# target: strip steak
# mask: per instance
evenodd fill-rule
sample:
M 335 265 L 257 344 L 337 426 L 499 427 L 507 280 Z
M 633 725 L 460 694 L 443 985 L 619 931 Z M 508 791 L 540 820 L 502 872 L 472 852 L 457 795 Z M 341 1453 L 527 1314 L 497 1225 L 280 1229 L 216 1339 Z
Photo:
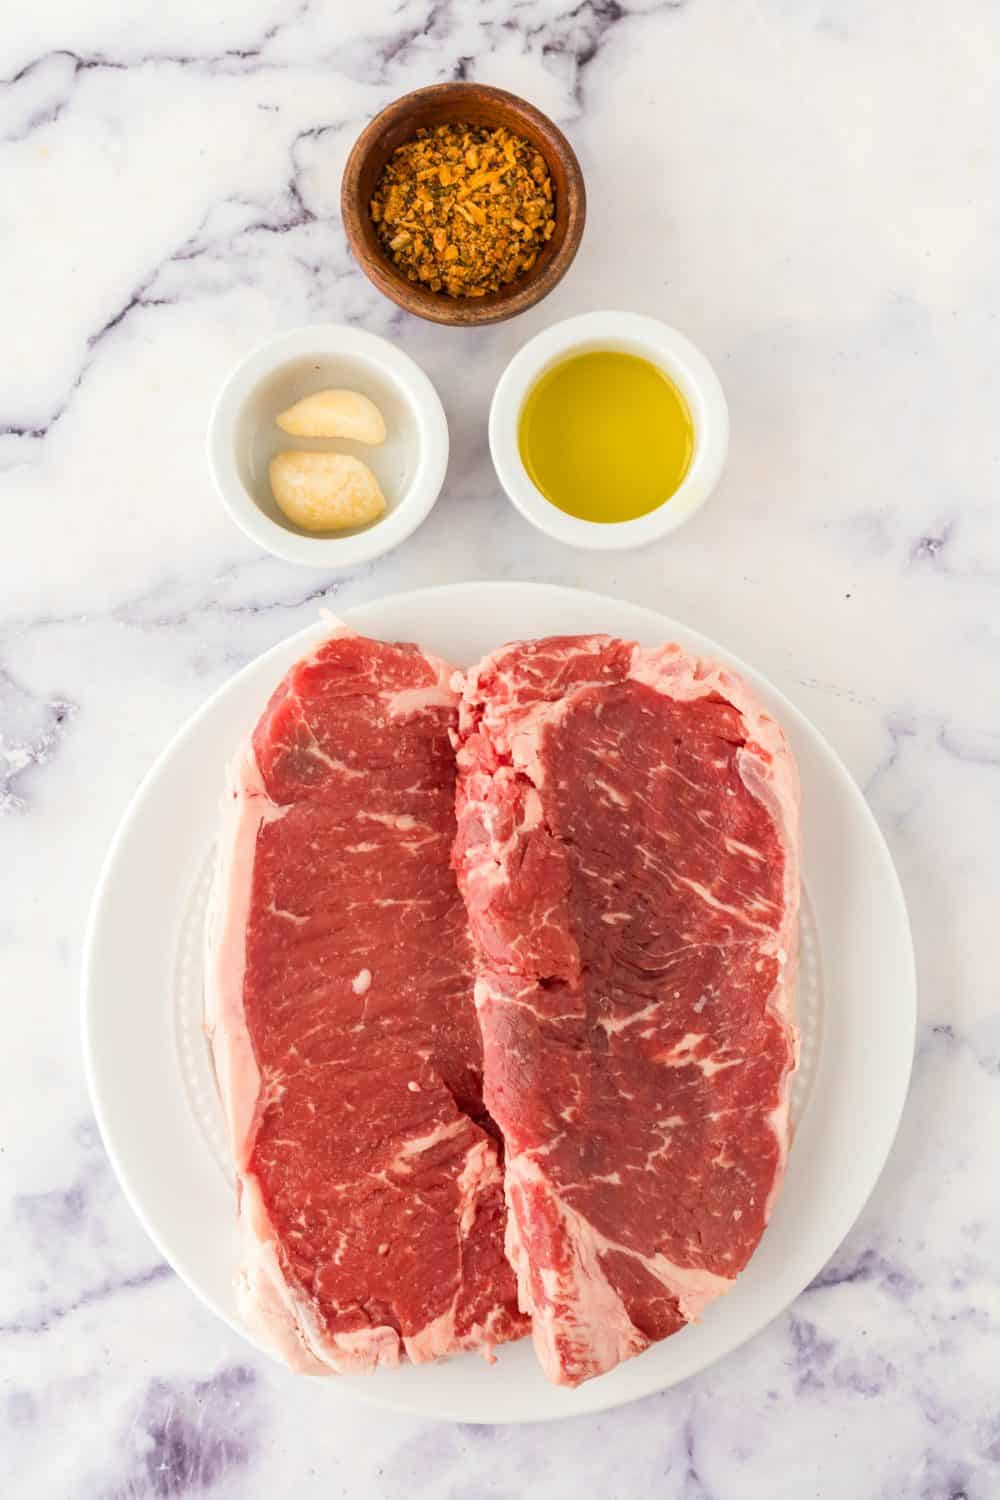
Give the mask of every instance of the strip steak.
M 793 1006 L 799 886 L 797 773 L 782 732 L 732 672 L 670 646 L 650 651 L 616 639 L 591 635 L 514 644 L 487 658 L 467 675 L 460 720 L 456 867 L 480 954 L 476 1001 L 484 1042 L 485 1101 L 506 1142 L 507 1244 L 542 1365 L 551 1380 L 571 1386 L 601 1373 L 682 1327 L 732 1284 L 760 1239 L 781 1183 L 789 1139 L 789 1094 L 797 1047 Z
M 237 1287 L 244 1317 L 294 1368 L 313 1373 L 364 1371 L 492 1345 L 527 1331 L 503 1248 L 505 1211 L 498 1145 L 483 1109 L 481 1046 L 472 999 L 472 953 L 467 922 L 449 859 L 454 832 L 454 757 L 450 741 L 458 713 L 449 667 L 413 646 L 383 644 L 342 631 L 293 668 L 278 688 L 231 773 L 210 934 L 206 1013 L 237 1171 L 244 1254 Z

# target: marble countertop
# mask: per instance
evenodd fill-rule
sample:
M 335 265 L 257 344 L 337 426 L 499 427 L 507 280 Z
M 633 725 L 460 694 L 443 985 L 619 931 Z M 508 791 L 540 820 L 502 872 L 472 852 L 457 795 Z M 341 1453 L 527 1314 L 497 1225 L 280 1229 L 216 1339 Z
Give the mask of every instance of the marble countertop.
M 1000 530 L 997 519 L 1000 141 L 994 72 L 1000 17 L 989 1 L 860 0 L 581 0 L 214 0 L 128 6 L 121 0 L 51 0 L 6 14 L 0 50 L 1 365 L 0 766 L 4 1084 L 0 1097 L 0 1466 L 7 1494 L 41 1500 L 144 1500 L 148 1497 L 541 1497 L 654 1495 L 665 1500 L 987 1500 L 1000 1494 L 1000 1242 L 995 1145 L 1000 1129 L 1000 1028 L 994 948 L 1000 819 Z M 298 1381 L 255 1353 L 202 1307 L 159 1259 L 117 1188 L 91 1117 L 78 1048 L 78 978 L 83 930 L 98 863 L 131 792 L 169 735 L 234 670 L 315 615 L 401 589 L 488 576 L 593 587 L 665 610 L 726 643 L 774 678 L 829 736 L 863 787 L 898 864 L 914 924 L 922 1008 L 914 1080 L 899 1139 L 873 1198 L 833 1262 L 787 1313 L 734 1356 L 678 1388 L 603 1417 L 508 1430 L 427 1424 L 355 1404 L 329 1383 Z M 471 334 L 407 320 L 373 290 L 348 257 L 337 209 L 340 169 L 357 131 L 377 108 L 411 86 L 460 76 L 512 87 L 552 114 L 573 138 L 588 180 L 591 218 L 576 266 L 548 301 L 514 322 Z M 397 553 L 343 578 L 264 558 L 235 531 L 215 499 L 203 454 L 209 405 L 231 363 L 272 332 L 314 320 L 345 320 L 390 336 L 426 367 L 445 401 L 454 441 L 447 487 L 430 519 Z M 716 497 L 677 537 L 636 555 L 578 555 L 534 534 L 498 491 L 484 436 L 490 390 L 511 351 L 556 317 L 609 304 L 665 317 L 702 345 L 724 379 L 734 424 L 730 464 Z

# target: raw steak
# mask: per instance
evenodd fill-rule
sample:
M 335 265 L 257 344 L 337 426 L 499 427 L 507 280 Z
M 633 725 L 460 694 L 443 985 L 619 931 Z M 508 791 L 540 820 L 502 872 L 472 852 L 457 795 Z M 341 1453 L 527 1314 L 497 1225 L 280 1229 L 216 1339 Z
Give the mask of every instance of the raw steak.
M 669 646 L 650 651 L 607 637 L 567 637 L 507 646 L 468 674 L 460 721 L 456 866 L 482 960 L 475 997 L 484 1041 L 485 1103 L 504 1134 L 508 1247 L 543 1368 L 555 1382 L 572 1385 L 602 1372 L 679 1329 L 732 1284 L 763 1232 L 782 1180 L 789 1137 L 789 1091 L 798 1042 L 792 1021 L 799 888 L 797 773 L 782 732 L 733 673 Z
M 448 685 L 450 668 L 410 645 L 386 645 L 342 631 L 287 673 L 234 768 L 228 795 L 211 930 L 206 1015 L 237 1168 L 244 1257 L 238 1281 L 241 1309 L 251 1325 L 297 1369 L 315 1373 L 362 1372 L 408 1359 L 418 1362 L 520 1336 L 526 1328 L 503 1247 L 505 1209 L 498 1149 L 483 1112 L 480 1039 L 472 999 L 472 954 L 467 922 L 450 863 L 454 816 L 456 695 Z

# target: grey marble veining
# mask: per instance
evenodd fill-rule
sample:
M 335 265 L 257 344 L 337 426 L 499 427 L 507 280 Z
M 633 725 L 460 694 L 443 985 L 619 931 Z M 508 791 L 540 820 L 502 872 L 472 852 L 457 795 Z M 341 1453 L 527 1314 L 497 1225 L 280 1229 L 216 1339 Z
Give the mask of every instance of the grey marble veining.
M 926 0 L 769 0 L 741 7 L 715 1 L 231 0 L 134 8 L 113 0 L 51 0 L 5 15 L 0 50 L 2 201 L 0 415 L 0 860 L 5 1069 L 0 1101 L 0 1469 L 10 1494 L 38 1500 L 226 1500 L 275 1495 L 461 1499 L 653 1494 L 666 1500 L 989 1500 L 1000 1495 L 1000 1210 L 994 1146 L 1000 1124 L 1000 1008 L 992 943 L 1000 865 L 1000 541 L 995 376 L 999 304 L 1000 144 L 994 77 L 1000 17 L 986 0 L 945 8 Z M 353 1404 L 331 1384 L 294 1380 L 215 1321 L 160 1261 L 119 1192 L 91 1119 L 78 1052 L 77 991 L 83 929 L 97 866 L 128 797 L 166 739 L 218 684 L 324 607 L 341 608 L 399 589 L 488 576 L 592 587 L 659 608 L 724 641 L 783 685 L 845 757 L 887 837 L 906 889 L 918 953 L 921 1017 L 913 1085 L 898 1142 L 874 1196 L 846 1242 L 793 1307 L 746 1347 L 684 1386 L 606 1416 L 515 1430 L 425 1424 Z M 588 179 L 590 222 L 574 271 L 545 303 L 511 324 L 467 334 L 409 321 L 370 287 L 349 259 L 337 212 L 341 165 L 370 113 L 410 86 L 457 76 L 499 84 L 530 96 L 570 131 Z M 398 340 L 440 388 L 452 429 L 452 466 L 439 505 L 393 556 L 343 576 L 296 570 L 254 552 L 216 505 L 203 454 L 206 417 L 225 372 L 256 342 L 279 329 L 319 319 L 351 321 Z M 485 419 L 495 378 L 519 343 L 557 317 L 610 304 L 666 317 L 702 345 L 722 375 L 734 419 L 731 459 L 717 497 L 676 538 L 636 556 L 576 555 L 530 532 L 499 493 L 486 450 Z

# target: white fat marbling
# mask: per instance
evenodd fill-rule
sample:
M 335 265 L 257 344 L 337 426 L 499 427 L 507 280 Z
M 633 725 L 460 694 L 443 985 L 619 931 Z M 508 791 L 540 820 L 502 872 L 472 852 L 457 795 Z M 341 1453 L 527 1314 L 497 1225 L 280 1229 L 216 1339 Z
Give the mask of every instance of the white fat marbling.
M 1 327 L 0 773 L 4 1062 L 0 1107 L 0 1446 L 6 1494 L 49 1500 L 263 1497 L 660 1497 L 664 1500 L 988 1500 L 1000 1494 L 1000 1243 L 995 1146 L 1000 1130 L 1000 1030 L 994 950 L 1000 847 L 1000 438 L 996 415 L 1000 153 L 995 75 L 1000 16 L 989 0 L 760 0 L 756 3 L 526 0 L 171 0 L 53 0 L 7 9 L 0 39 Z M 739 1353 L 678 1389 L 602 1418 L 506 1432 L 393 1419 L 260 1360 L 196 1302 L 159 1260 L 116 1187 L 92 1123 L 77 1046 L 80 939 L 98 862 L 127 798 L 168 735 L 233 670 L 316 614 L 403 588 L 490 575 L 586 585 L 659 607 L 720 638 L 775 677 L 829 735 L 865 789 L 901 870 L 914 923 L 922 985 L 916 1076 L 898 1144 L 874 1197 L 844 1247 L 795 1307 Z M 513 87 L 556 116 L 577 144 L 590 187 L 590 224 L 574 271 L 546 303 L 513 323 L 470 334 L 406 320 L 371 288 L 348 258 L 337 212 L 340 166 L 371 112 L 409 87 L 458 75 Z M 345 578 L 300 571 L 260 556 L 215 503 L 202 448 L 209 406 L 228 367 L 267 334 L 316 319 L 346 320 L 392 336 L 424 365 L 442 392 L 454 435 L 449 483 L 431 519 L 396 554 Z M 484 428 L 494 378 L 519 343 L 557 317 L 610 304 L 666 317 L 701 344 L 719 369 L 732 407 L 733 451 L 721 491 L 683 533 L 637 556 L 576 555 L 530 531 L 497 490 Z

